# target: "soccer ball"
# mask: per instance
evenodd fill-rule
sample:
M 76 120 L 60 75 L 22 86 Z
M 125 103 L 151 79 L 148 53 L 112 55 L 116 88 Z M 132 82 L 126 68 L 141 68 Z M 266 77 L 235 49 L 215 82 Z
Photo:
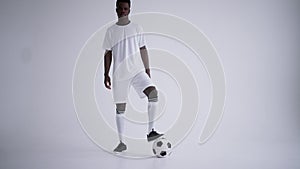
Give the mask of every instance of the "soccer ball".
M 172 147 L 171 142 L 166 139 L 167 138 L 160 138 L 155 141 L 154 142 L 152 148 L 154 155 L 155 155 L 160 158 L 166 157 L 170 155 L 171 153 Z

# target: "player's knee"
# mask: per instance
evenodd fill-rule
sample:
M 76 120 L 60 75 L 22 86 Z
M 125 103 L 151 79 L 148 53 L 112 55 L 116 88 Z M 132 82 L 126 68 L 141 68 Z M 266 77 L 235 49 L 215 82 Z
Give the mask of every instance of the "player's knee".
M 116 104 L 116 113 L 119 114 L 123 114 L 125 111 L 126 107 L 126 103 L 120 103 Z
M 158 100 L 158 92 L 155 87 L 149 92 L 148 97 L 148 101 L 151 102 L 157 102 Z

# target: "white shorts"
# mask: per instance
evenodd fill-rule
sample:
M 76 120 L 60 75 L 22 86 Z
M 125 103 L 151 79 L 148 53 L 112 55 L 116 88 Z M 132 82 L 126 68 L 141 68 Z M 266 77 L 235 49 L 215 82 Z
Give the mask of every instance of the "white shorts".
M 155 86 L 152 81 L 149 77 L 145 72 L 140 72 L 132 78 L 128 79 L 129 80 L 118 81 L 114 80 L 112 84 L 112 89 L 114 102 L 117 103 L 125 103 L 127 102 L 127 98 L 130 90 L 130 87 L 133 86 L 138 95 L 142 98 L 146 97 L 146 96 L 143 91 L 148 87 L 151 86 Z

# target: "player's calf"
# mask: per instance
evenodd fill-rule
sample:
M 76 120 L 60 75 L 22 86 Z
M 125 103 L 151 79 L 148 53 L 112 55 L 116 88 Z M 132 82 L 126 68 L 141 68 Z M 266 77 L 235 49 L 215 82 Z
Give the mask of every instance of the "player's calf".
M 155 87 L 153 86 L 151 86 L 146 89 L 145 89 L 144 93 L 147 95 L 148 99 L 148 116 L 149 120 L 148 125 L 148 131 L 147 138 L 148 142 L 152 141 L 164 135 L 155 131 L 154 128 L 154 124 L 155 116 L 157 108 L 158 97 L 158 93 Z
M 121 152 L 127 149 L 127 147 L 125 143 L 123 141 L 124 122 L 124 115 L 126 107 L 126 103 L 118 103 L 120 104 L 116 104 L 116 121 L 118 133 L 119 140 L 120 142 L 117 147 L 112 151 L 116 152 Z

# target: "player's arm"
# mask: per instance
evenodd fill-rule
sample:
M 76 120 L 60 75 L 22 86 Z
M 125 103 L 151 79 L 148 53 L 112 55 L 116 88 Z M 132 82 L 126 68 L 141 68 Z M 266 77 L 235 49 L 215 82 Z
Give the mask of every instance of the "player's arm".
M 143 63 L 145 68 L 145 72 L 147 73 L 149 77 L 151 77 L 150 73 L 150 69 L 149 62 L 148 53 L 146 47 L 147 46 L 144 46 L 140 48 L 140 52 Z
M 111 81 L 109 75 L 110 68 L 112 60 L 112 51 L 110 50 L 106 50 L 104 56 L 104 84 L 107 89 L 111 89 Z

